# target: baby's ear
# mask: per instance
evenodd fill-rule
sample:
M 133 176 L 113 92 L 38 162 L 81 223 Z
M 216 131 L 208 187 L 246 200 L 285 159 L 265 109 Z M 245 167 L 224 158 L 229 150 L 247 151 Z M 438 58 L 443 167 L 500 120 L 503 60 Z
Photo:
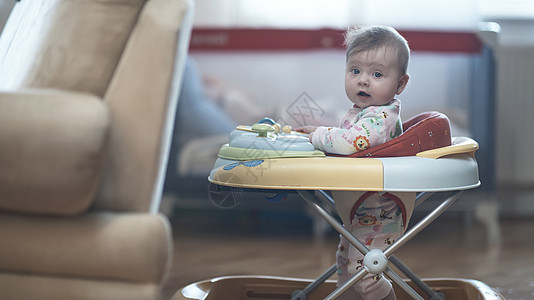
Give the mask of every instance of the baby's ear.
M 399 80 L 397 89 L 396 94 L 399 95 L 401 94 L 407 85 L 407 84 L 409 80 L 409 75 L 407 74 L 405 74 L 401 76 Z

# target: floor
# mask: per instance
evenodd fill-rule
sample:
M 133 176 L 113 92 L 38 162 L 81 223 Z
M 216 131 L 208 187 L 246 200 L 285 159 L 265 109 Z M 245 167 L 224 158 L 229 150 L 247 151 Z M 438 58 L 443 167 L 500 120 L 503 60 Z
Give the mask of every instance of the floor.
M 311 218 L 293 205 L 293 209 L 272 212 L 266 215 L 256 208 L 236 209 L 175 209 L 175 215 L 171 219 L 174 232 L 174 261 L 171 274 L 166 285 L 166 293 L 169 297 L 178 289 L 192 282 L 224 275 L 248 275 L 255 274 L 310 278 L 315 278 L 334 263 L 334 256 L 337 245 L 337 234 L 330 230 L 314 239 Z M 397 251 L 396 255 L 422 278 L 437 277 L 451 277 L 477 279 L 496 289 L 508 299 L 534 299 L 534 237 L 534 219 L 501 219 L 502 242 L 488 246 L 485 228 L 462 213 L 452 212 L 445 214 Z

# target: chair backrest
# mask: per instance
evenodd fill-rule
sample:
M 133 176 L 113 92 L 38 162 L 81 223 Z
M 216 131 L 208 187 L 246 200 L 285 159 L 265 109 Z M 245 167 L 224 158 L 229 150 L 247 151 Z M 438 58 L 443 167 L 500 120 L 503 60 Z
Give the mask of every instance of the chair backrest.
M 170 146 L 172 130 L 188 47 L 192 21 L 192 2 L 180 0 L 148 0 L 142 11 L 124 50 L 120 61 L 104 97 L 111 111 L 112 126 L 109 138 L 107 163 L 105 163 L 104 174 L 99 195 L 96 200 L 96 207 L 115 210 L 158 211 Z
M 349 155 L 346 157 L 389 157 L 414 156 L 420 152 L 432 149 L 448 146 L 452 144 L 450 122 L 446 115 L 438 112 L 426 112 L 415 116 L 403 123 L 404 132 L 399 136 L 385 143 L 360 152 Z

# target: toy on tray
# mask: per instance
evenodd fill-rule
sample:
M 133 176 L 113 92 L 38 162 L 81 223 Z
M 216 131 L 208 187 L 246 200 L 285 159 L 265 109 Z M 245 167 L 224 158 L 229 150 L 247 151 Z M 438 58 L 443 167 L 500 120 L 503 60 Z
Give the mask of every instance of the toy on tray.
M 231 133 L 228 144 L 222 146 L 219 152 L 219 158 L 231 160 L 244 160 L 287 157 L 311 157 L 324 156 L 324 153 L 315 149 L 308 139 L 306 135 L 292 130 L 290 126 L 281 127 L 281 125 L 268 118 L 264 118 L 259 122 L 251 126 L 240 125 Z

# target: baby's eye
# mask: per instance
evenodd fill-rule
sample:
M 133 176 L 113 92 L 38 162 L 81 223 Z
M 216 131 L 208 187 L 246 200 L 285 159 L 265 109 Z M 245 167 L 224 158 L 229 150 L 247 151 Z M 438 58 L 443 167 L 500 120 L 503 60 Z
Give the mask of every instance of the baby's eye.
M 352 73 L 356 75 L 360 74 L 360 70 L 356 69 L 352 69 Z
M 377 78 L 379 78 L 383 76 L 382 73 L 378 72 L 374 72 L 376 73 L 373 73 L 373 76 Z

